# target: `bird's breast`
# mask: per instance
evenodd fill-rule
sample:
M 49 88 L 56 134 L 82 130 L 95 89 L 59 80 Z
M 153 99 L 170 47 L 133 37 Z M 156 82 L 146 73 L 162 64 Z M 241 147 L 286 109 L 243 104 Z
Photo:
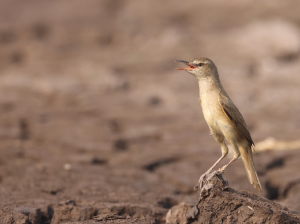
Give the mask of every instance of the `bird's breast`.
M 223 135 L 226 130 L 234 128 L 231 122 L 227 116 L 224 113 L 220 107 L 219 103 L 215 101 L 214 102 L 210 101 L 212 102 L 207 102 L 206 104 L 202 106 L 203 114 L 204 117 L 209 127 L 213 129 L 216 132 Z

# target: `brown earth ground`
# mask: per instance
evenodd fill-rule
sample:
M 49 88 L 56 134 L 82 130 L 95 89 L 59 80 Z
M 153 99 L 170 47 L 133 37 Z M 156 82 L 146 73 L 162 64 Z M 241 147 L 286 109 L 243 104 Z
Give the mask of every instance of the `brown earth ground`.
M 253 1 L 177 1 L 124 1 L 120 0 L 92 1 L 73 0 L 69 1 L 0 1 L 0 204 L 29 215 L 30 220 L 35 223 L 52 223 L 89 220 L 94 216 L 112 212 L 140 219 L 155 219 L 157 223 L 164 223 L 165 216 L 169 208 L 181 202 L 193 203 L 197 200 L 193 188 L 198 179 L 221 155 L 220 147 L 209 134 L 198 100 L 198 84 L 192 76 L 182 71 L 175 71 L 177 58 L 186 60 L 205 55 L 216 63 L 224 87 L 244 116 L 253 138 L 256 143 L 270 137 L 285 141 L 300 139 L 300 53 L 300 1 L 266 1 L 253 4 Z M 262 196 L 274 200 L 291 209 L 300 211 L 300 162 L 300 149 L 256 152 L 254 159 L 263 189 Z M 254 188 L 248 182 L 242 161 L 238 161 L 227 170 L 225 176 L 232 188 L 254 192 Z M 229 157 L 220 166 L 229 161 Z

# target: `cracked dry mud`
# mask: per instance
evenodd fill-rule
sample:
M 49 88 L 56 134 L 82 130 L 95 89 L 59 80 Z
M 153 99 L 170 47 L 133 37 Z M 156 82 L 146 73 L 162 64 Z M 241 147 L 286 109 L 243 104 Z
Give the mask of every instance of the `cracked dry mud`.
M 206 56 L 216 62 L 224 87 L 245 118 L 255 144 L 271 136 L 282 141 L 297 140 L 300 135 L 299 110 L 300 61 L 299 12 L 300 3 L 288 1 L 263 2 L 258 5 L 243 1 L 218 2 L 168 1 L 163 4 L 154 1 L 140 2 L 115 0 L 91 1 L 0 1 L 0 191 L 1 219 L 17 223 L 51 224 L 60 223 L 95 223 L 94 216 L 115 215 L 129 219 L 98 221 L 105 223 L 165 223 L 168 210 L 181 203 L 192 204 L 198 200 L 193 188 L 199 177 L 222 155 L 219 146 L 209 134 L 207 126 L 203 118 L 198 100 L 198 86 L 193 77 L 175 70 L 175 60 Z M 263 189 L 262 196 L 296 211 L 300 211 L 299 150 L 255 152 L 254 160 Z M 229 181 L 231 188 L 256 193 L 247 178 L 242 161 L 236 161 L 223 176 Z M 223 160 L 220 167 L 229 161 Z

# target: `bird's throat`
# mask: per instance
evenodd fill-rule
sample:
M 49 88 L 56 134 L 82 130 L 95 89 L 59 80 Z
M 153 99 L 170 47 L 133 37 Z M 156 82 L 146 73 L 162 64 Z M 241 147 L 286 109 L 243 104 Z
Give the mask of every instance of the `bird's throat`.
M 199 89 L 200 98 L 204 97 L 209 94 L 209 95 L 223 88 L 219 80 L 220 79 L 218 79 L 214 77 L 202 77 L 198 79 Z

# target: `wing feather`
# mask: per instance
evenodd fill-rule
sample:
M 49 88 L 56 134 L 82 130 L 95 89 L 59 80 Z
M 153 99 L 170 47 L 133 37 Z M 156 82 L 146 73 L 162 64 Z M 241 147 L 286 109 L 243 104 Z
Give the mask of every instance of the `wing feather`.
M 239 133 L 245 138 L 252 148 L 254 147 L 254 143 L 252 139 L 246 124 L 241 114 L 237 108 L 233 103 L 229 97 L 221 92 L 218 99 L 219 101 L 219 103 L 223 111 L 226 115 L 231 121 Z

